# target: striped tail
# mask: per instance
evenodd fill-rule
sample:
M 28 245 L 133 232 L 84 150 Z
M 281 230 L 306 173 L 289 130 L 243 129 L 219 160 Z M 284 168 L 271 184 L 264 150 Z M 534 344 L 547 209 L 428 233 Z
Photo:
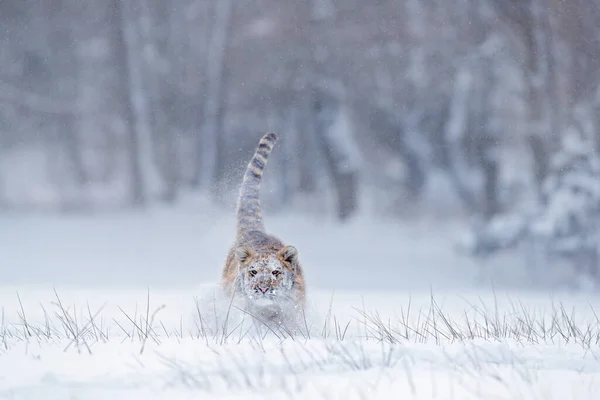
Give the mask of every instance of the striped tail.
M 271 132 L 264 135 L 261 139 L 254 155 L 248 165 L 244 175 L 239 194 L 237 209 L 237 229 L 239 234 L 253 230 L 259 230 L 264 232 L 265 229 L 262 217 L 262 213 L 260 203 L 260 182 L 269 156 L 278 138 L 276 133 Z

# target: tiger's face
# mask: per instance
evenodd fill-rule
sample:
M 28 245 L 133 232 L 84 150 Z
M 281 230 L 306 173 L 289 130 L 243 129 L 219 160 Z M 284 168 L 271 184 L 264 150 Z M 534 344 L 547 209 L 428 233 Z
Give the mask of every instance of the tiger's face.
M 236 258 L 240 266 L 240 286 L 241 291 L 249 300 L 258 305 L 267 305 L 287 300 L 291 300 L 294 295 L 294 283 L 298 260 L 298 253 L 295 247 L 291 246 L 285 246 L 280 251 L 269 254 L 260 254 L 254 251 L 247 246 L 242 246 L 236 249 Z

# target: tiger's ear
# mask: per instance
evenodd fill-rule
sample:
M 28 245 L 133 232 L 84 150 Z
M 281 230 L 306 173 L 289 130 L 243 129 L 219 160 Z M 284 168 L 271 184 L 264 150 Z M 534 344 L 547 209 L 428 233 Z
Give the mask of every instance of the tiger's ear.
M 298 262 L 298 250 L 293 246 L 285 246 L 284 248 L 279 251 L 278 255 L 283 261 L 291 264 L 294 265 Z
M 253 252 L 249 247 L 245 246 L 241 246 L 236 248 L 235 252 L 235 256 L 238 262 L 242 264 L 244 264 L 248 262 L 252 257 L 254 253 Z

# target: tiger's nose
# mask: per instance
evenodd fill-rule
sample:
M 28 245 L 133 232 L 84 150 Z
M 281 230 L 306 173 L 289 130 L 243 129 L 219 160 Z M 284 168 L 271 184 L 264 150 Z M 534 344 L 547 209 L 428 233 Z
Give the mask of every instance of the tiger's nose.
M 269 288 L 266 286 L 262 287 L 264 286 L 258 286 L 258 288 L 264 295 L 268 290 Z

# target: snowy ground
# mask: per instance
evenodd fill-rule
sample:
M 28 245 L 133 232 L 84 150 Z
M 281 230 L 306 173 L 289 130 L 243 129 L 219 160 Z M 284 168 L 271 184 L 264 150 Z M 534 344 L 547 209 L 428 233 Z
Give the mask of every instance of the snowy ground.
M 453 247 L 461 226 L 450 222 L 414 222 L 408 225 L 362 219 L 343 226 L 305 217 L 267 217 L 267 227 L 300 249 L 310 291 L 304 331 L 291 337 L 284 327 L 259 338 L 248 329 L 251 318 L 227 307 L 213 285 L 234 231 L 232 217 L 191 209 L 90 217 L 0 216 L 0 266 L 4 282 L 0 288 L 0 399 L 145 399 L 278 398 L 337 399 L 597 399 L 600 392 L 600 296 L 551 289 L 547 273 L 534 289 L 526 290 L 530 279 L 525 261 L 503 259 L 486 267 L 460 257 Z

